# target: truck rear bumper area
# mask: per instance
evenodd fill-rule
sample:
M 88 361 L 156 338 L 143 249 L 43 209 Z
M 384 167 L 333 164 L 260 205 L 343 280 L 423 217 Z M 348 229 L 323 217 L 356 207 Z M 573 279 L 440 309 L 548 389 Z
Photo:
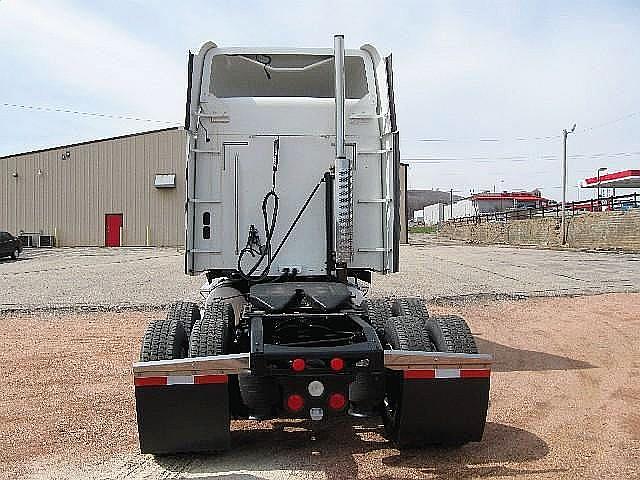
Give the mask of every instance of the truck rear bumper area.
M 223 375 L 215 383 L 154 385 L 136 386 L 135 393 L 140 449 L 142 453 L 169 454 L 187 452 L 206 452 L 226 450 L 230 447 L 230 431 L 229 400 L 227 376 Z
M 484 429 L 489 395 L 489 378 L 440 379 L 426 378 L 405 378 L 401 390 L 399 407 L 402 413 L 396 420 L 394 439 L 401 445 L 432 444 L 462 444 L 472 441 L 481 441 Z
M 400 444 L 462 443 L 481 440 L 487 410 L 491 357 L 487 355 L 454 354 L 435 352 L 413 352 L 389 350 L 384 352 L 386 386 L 384 419 L 388 434 Z M 230 400 L 229 375 L 250 374 L 250 355 L 246 353 L 220 356 L 137 363 L 133 365 L 139 438 L 141 452 L 159 454 L 185 452 L 205 452 L 229 449 Z

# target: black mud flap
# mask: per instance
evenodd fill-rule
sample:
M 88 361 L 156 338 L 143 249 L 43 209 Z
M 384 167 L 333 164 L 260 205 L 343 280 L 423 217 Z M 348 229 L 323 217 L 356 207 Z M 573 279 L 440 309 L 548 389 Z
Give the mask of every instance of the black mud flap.
M 222 451 L 230 448 L 230 419 L 227 375 L 210 376 L 182 377 L 174 384 L 170 377 L 156 377 L 136 378 L 135 395 L 140 449 L 142 453 L 163 454 Z
M 394 439 L 401 445 L 421 446 L 426 445 L 459 445 L 472 441 L 481 441 L 485 425 L 489 398 L 490 378 L 484 378 L 395 378 L 402 382 L 398 391 L 399 395 L 396 414 L 393 419 Z

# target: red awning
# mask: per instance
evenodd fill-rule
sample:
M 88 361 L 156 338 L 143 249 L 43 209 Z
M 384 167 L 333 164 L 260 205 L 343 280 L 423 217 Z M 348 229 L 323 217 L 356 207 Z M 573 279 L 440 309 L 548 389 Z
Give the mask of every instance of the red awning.
M 602 175 L 601 174 L 599 181 L 597 176 L 585 179 L 582 183 L 582 188 L 597 188 L 599 184 L 603 188 L 640 188 L 640 170 L 625 170 L 623 171 Z

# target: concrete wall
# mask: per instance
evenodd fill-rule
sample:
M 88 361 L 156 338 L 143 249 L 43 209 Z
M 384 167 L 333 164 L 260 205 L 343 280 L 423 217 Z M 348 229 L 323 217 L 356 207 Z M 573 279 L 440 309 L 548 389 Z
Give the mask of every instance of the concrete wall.
M 0 230 L 7 230 L 15 234 L 21 231 L 57 235 L 57 244 L 64 246 L 102 246 L 105 242 L 105 213 L 123 213 L 122 246 L 141 246 L 147 244 L 147 228 L 149 232 L 149 244 L 157 246 L 183 245 L 184 231 L 185 168 L 186 134 L 177 128 L 66 146 L 22 154 L 0 157 Z M 155 174 L 176 173 L 176 188 L 156 189 L 153 184 Z
M 640 251 L 640 209 L 634 209 L 626 212 L 599 212 L 585 213 L 568 218 L 568 229 L 567 246 L 576 248 L 618 250 L 629 251 Z M 495 243 L 519 245 L 561 246 L 561 231 L 560 220 L 555 218 L 536 218 L 511 221 L 507 223 L 495 222 L 476 224 L 460 224 L 446 223 L 439 232 L 439 236 L 478 243 Z

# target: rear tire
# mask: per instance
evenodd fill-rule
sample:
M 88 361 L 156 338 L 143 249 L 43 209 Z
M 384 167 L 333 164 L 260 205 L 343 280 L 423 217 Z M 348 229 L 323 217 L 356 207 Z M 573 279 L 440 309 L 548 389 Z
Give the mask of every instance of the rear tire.
M 411 316 L 418 317 L 426 321 L 429 317 L 429 315 L 425 300 L 417 297 L 408 297 L 406 298 L 397 298 L 393 300 L 392 309 L 393 315 L 400 316 Z
M 195 322 L 193 326 L 189 343 L 189 357 L 196 357 L 223 355 L 229 353 L 232 341 L 232 330 L 234 323 L 234 311 L 232 306 L 225 302 L 216 302 L 207 305 L 203 317 Z
M 427 321 L 426 330 L 435 347 L 435 351 L 443 352 L 456 353 L 477 354 L 478 350 L 469 326 L 463 318 L 455 315 L 442 316 L 432 317 Z
M 265 376 L 258 376 L 251 374 L 242 374 L 238 376 L 239 389 L 242 401 L 248 410 L 247 414 L 252 418 L 260 420 L 272 417 L 274 407 L 279 403 L 280 395 L 278 385 L 273 377 Z
M 411 316 L 390 317 L 387 323 L 385 330 L 386 337 L 392 349 L 408 351 L 432 351 L 432 345 L 425 330 L 422 318 Z M 386 394 L 382 411 L 382 416 L 387 437 L 396 441 L 400 435 L 400 418 L 402 414 L 402 406 L 403 372 L 388 371 L 386 377 Z
M 196 303 L 190 302 L 179 301 L 171 304 L 168 309 L 166 317 L 168 321 L 176 321 L 182 323 L 188 339 L 190 338 L 192 329 L 196 321 L 200 319 L 200 311 L 198 306 Z
M 385 327 L 385 336 L 386 340 L 391 347 L 396 350 L 415 351 L 432 351 L 431 344 L 428 335 L 425 335 L 425 330 L 422 318 L 411 316 L 399 316 L 389 318 Z
M 182 323 L 166 319 L 159 319 L 151 322 L 148 326 L 143 337 L 142 345 L 140 355 L 140 360 L 144 362 L 148 361 L 169 360 L 187 357 L 188 347 L 188 339 Z
M 363 313 L 375 330 L 382 342 L 383 341 L 386 322 L 392 315 L 391 303 L 386 299 L 369 299 L 362 302 Z
M 224 355 L 230 353 L 233 342 L 233 328 L 235 324 L 234 310 L 231 304 L 221 301 L 216 301 L 206 306 L 203 316 L 197 319 L 193 325 L 189 345 L 189 357 L 196 357 Z M 236 417 L 245 417 L 247 413 L 243 411 L 238 387 L 238 375 L 229 375 L 228 389 L 231 413 Z

